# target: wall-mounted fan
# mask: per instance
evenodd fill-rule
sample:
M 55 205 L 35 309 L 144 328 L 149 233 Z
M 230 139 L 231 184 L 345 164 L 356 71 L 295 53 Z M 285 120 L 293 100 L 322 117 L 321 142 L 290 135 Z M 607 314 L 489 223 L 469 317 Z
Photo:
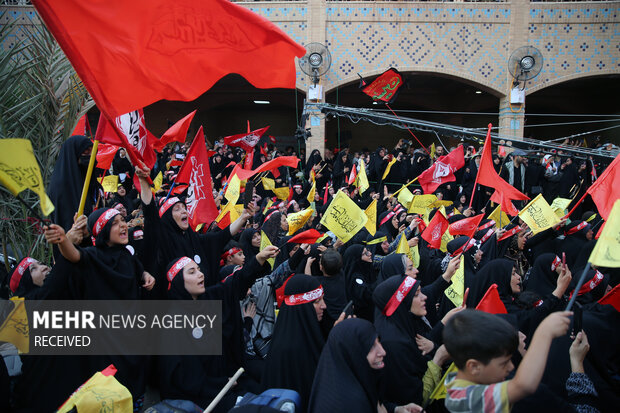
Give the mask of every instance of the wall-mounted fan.
M 508 68 L 516 83 L 532 79 L 538 75 L 542 69 L 544 59 L 540 51 L 536 47 L 530 46 L 524 46 L 515 50 L 511 55 L 508 62 Z
M 326 46 L 320 43 L 309 43 L 306 47 L 306 53 L 299 61 L 299 66 L 304 73 L 311 77 L 313 84 L 317 84 L 319 80 L 320 76 L 324 75 L 329 69 L 331 65 L 331 55 Z

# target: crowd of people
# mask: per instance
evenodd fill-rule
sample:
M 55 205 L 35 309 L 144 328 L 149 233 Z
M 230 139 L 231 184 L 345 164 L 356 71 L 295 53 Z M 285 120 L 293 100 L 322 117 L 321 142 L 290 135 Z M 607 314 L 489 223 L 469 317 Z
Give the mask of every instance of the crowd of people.
M 229 412 L 240 396 L 275 388 L 295 390 L 299 395 L 297 412 L 386 412 L 450 411 L 454 412 L 615 411 L 620 404 L 620 316 L 614 307 L 596 302 L 620 282 L 620 273 L 614 268 L 591 268 L 581 289 L 574 288 L 596 242 L 593 236 L 603 222 L 593 203 L 586 199 L 567 220 L 535 235 L 518 217 L 502 224 L 486 217 L 495 208 L 489 199 L 494 189 L 475 184 L 482 147 L 465 145 L 465 166 L 455 173 L 456 180 L 439 185 L 434 195 L 452 203 L 444 208 L 450 224 L 478 214 L 486 214 L 473 237 L 458 236 L 447 243 L 445 251 L 433 248 L 421 236 L 421 217 L 402 205 L 392 194 L 454 148 L 416 148 L 402 139 L 393 149 L 313 151 L 308 155 L 291 147 L 279 150 L 272 144 L 256 148 L 253 167 L 283 155 L 301 157 L 298 167 L 283 167 L 262 176 L 273 179 L 276 187 L 290 187 L 288 199 L 279 199 L 257 181 L 252 198 L 238 218 L 225 227 L 215 222 L 192 229 L 183 195 L 169 191 L 190 146 L 173 143 L 163 150 L 152 169 L 130 163 L 124 149 L 120 149 L 109 171 L 95 171 L 86 199 L 85 215 L 76 216 L 92 144 L 85 136 L 73 136 L 63 144 L 47 191 L 56 208 L 44 235 L 55 253 L 52 267 L 28 257 L 21 259 L 5 283 L 11 294 L 27 299 L 134 300 L 221 300 L 223 313 L 222 354 L 174 356 L 22 356 L 21 373 L 2 384 L 2 411 L 53 412 L 74 390 L 96 372 L 114 363 L 117 380 L 131 392 L 135 411 L 141 411 L 147 386 L 158 391 L 162 400 L 186 400 L 204 410 L 240 366 L 246 371 L 219 403 L 214 411 Z M 507 150 L 493 156 L 494 168 L 508 183 L 532 198 L 541 193 L 550 204 L 556 197 L 578 199 L 606 166 L 565 153 Z M 376 232 L 362 229 L 344 242 L 319 223 L 338 190 L 343 192 L 363 210 L 377 200 Z M 209 163 L 216 206 L 224 204 L 226 182 L 244 152 L 216 141 Z M 328 235 L 315 244 L 291 244 L 287 215 L 312 206 L 314 214 L 297 233 L 313 227 Z M 491 314 L 474 310 L 494 284 L 507 314 Z M 571 313 L 562 311 L 574 293 L 583 312 L 583 330 L 568 336 Z M 469 292 L 462 303 L 455 304 L 445 293 L 459 269 Z M 104 172 L 120 177 L 116 193 L 104 193 L 95 178 Z M 349 177 L 362 161 L 371 187 L 361 193 Z M 396 251 L 402 237 L 419 251 L 419 263 Z M 160 190 L 153 191 L 150 182 L 162 173 Z M 445 380 L 444 398 L 436 396 L 452 363 Z M 309 197 L 313 175 L 316 181 L 314 198 Z M 409 187 L 414 195 L 423 193 L 415 183 Z M 425 219 L 431 220 L 440 209 L 433 208 Z

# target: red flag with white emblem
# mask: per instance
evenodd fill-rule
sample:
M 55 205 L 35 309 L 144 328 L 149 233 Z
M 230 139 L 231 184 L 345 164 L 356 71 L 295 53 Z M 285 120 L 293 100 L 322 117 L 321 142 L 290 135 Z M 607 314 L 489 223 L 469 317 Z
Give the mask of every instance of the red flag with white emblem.
M 448 154 L 439 158 L 431 167 L 426 170 L 419 176 L 418 180 L 425 194 L 433 193 L 440 185 L 447 182 L 451 182 L 456 180 L 454 173 L 456 171 L 464 166 L 464 157 L 463 146 L 459 145 L 457 148 Z
M 437 211 L 422 234 L 422 238 L 428 242 L 430 247 L 435 249 L 439 249 L 441 245 L 441 240 L 443 235 L 450 225 L 448 221 L 441 212 Z

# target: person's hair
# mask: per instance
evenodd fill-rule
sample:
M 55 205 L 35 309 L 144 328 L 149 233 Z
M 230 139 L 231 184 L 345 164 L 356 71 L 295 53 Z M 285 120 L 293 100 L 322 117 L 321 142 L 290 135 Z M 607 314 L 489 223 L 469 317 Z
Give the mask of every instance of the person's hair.
M 323 252 L 321 259 L 321 263 L 324 271 L 326 275 L 333 276 L 338 274 L 343 265 L 342 260 L 342 256 L 336 249 L 330 248 Z
M 519 343 L 518 332 L 512 325 L 498 316 L 475 310 L 467 309 L 453 316 L 447 323 L 443 331 L 443 341 L 456 366 L 461 370 L 465 367 L 467 360 L 472 359 L 479 361 L 486 365 L 494 358 L 510 355 L 516 351 Z

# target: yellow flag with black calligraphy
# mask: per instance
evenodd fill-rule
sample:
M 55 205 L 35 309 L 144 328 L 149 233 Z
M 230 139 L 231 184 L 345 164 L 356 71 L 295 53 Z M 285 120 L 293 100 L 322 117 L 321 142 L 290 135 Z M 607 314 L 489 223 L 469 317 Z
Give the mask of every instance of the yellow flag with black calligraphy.
M 364 212 L 369 220 L 365 223 L 365 227 L 372 236 L 374 236 L 376 232 L 377 228 L 376 222 L 377 214 L 377 201 L 375 198 L 371 203 L 365 210 Z
M 345 194 L 339 190 L 334 197 L 328 208 L 325 212 L 320 222 L 331 231 L 341 240 L 346 243 L 360 230 L 364 227 L 368 220 L 366 214 Z
M 453 362 L 451 364 L 439 383 L 430 395 L 428 400 L 435 400 L 446 399 L 447 391 L 445 386 L 445 382 L 447 377 L 449 373 L 457 372 L 459 370 Z
M 489 214 L 488 219 L 495 221 L 496 225 L 498 228 L 502 228 L 506 226 L 510 223 L 510 219 L 507 214 L 503 211 L 501 209 L 501 205 L 499 205 Z
M 423 195 L 417 195 L 412 198 L 411 204 L 408 210 L 408 214 L 409 213 L 425 214 L 429 206 L 434 203 L 437 199 L 436 195 L 432 194 L 427 194 Z
M 465 289 L 464 286 L 464 271 L 465 265 L 464 260 L 464 256 L 462 253 L 460 260 L 460 265 L 451 279 L 451 284 L 444 292 L 447 298 L 457 307 L 461 306 L 463 303 L 463 298 Z
M 267 236 L 264 231 L 261 231 L 261 236 L 260 249 L 261 251 L 268 246 L 269 246 L 273 245 Z M 275 262 L 275 258 L 270 258 L 266 260 L 270 265 L 270 266 L 273 270 L 273 267 Z
M 589 262 L 596 266 L 616 268 L 620 267 L 620 199 L 615 201 L 604 227 L 589 258 Z
M 154 188 L 155 192 L 159 191 L 161 188 L 163 181 L 163 175 L 161 170 L 157 175 L 153 181 Z
M 46 193 L 39 166 L 34 154 L 31 142 L 26 139 L 0 139 L 0 183 L 8 189 L 15 197 L 25 189 L 30 189 L 39 196 L 41 211 L 46 215 L 52 214 L 54 206 Z
M 519 216 L 530 228 L 533 234 L 536 234 L 558 224 L 560 219 L 542 196 L 542 194 L 539 194 L 527 205 L 519 212 Z
M 103 188 L 104 192 L 109 193 L 115 193 L 117 192 L 118 184 L 118 176 L 116 175 L 108 175 L 102 178 L 97 178 L 98 182 L 100 183 Z
M 16 346 L 20 353 L 29 353 L 29 326 L 27 314 L 23 297 L 13 297 L 8 301 L 3 301 L 8 305 L 12 305 L 14 306 L 0 327 L 0 341 L 4 342 L 8 342 Z
M 279 187 L 281 188 L 276 188 L 272 189 L 273 192 L 279 200 L 287 200 L 290 192 L 288 187 Z
M 566 215 L 566 211 L 569 205 L 572 201 L 572 199 L 562 198 L 559 197 L 554 199 L 551 205 L 551 207 L 558 216 L 560 219 Z
M 414 246 L 409 248 L 409 256 L 412 261 L 415 268 L 419 268 L 420 264 L 420 257 L 418 244 Z
M 235 173 L 229 180 L 225 195 L 223 196 L 227 199 L 229 203 L 236 204 L 237 200 L 239 199 L 241 182 L 238 176 Z
M 286 218 L 289 227 L 287 235 L 292 235 L 296 232 L 303 227 L 310 218 L 314 212 L 312 208 L 308 208 L 301 211 L 294 213 L 288 214 Z
M 265 190 L 271 190 L 275 189 L 275 182 L 273 179 L 265 177 L 262 177 L 261 180 L 263 186 Z

